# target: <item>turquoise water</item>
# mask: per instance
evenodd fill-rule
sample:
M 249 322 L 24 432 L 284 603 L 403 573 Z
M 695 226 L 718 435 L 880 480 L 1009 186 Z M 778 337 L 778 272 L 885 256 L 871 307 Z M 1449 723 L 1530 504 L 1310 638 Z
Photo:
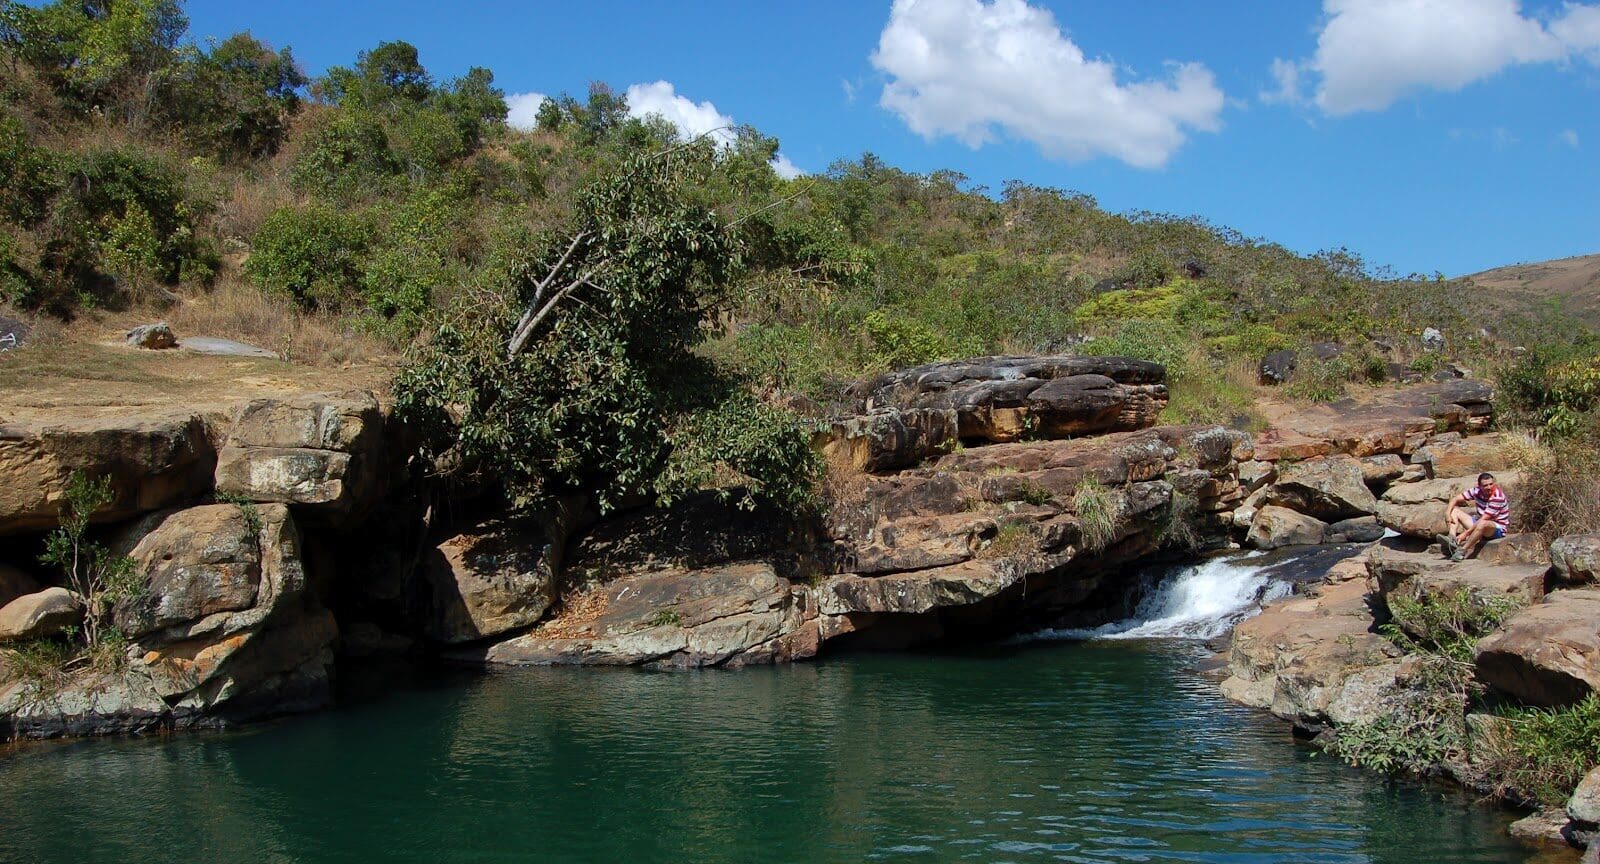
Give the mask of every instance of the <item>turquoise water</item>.
M 0 757 L 0 860 L 8 862 L 338 862 L 821 861 L 1318 862 L 1514 862 L 1528 857 L 1503 831 L 1512 817 L 1446 789 L 1375 779 L 1290 743 L 1286 726 L 1224 702 L 1193 666 L 1205 651 L 1191 642 L 1046 643 L 937 655 L 858 655 L 785 668 L 664 674 L 625 670 L 535 669 L 472 674 L 444 669 L 392 677 L 346 673 L 342 708 L 234 733 L 21 746 Z

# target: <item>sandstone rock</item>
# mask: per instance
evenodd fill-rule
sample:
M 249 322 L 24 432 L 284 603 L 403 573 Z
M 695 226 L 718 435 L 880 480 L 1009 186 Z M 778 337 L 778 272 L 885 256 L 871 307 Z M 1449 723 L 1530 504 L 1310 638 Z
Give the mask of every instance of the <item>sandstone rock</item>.
M 1323 542 L 1327 525 L 1316 518 L 1282 507 L 1267 505 L 1258 509 L 1245 542 L 1258 549 L 1271 549 L 1293 545 L 1316 545 Z
M 1556 707 L 1575 703 L 1600 686 L 1600 587 L 1553 591 L 1545 599 L 1516 613 L 1498 631 L 1479 641 L 1476 660 L 1479 677 L 1491 687 L 1531 705 Z
M 94 516 L 95 521 L 116 521 L 198 498 L 209 489 L 216 457 L 205 418 L 196 412 L 99 418 L 93 417 L 0 426 L 0 531 L 0 535 L 48 529 L 56 524 L 69 478 L 74 470 L 94 479 L 109 478 L 115 498 Z
M 1325 532 L 1324 543 L 1364 543 L 1376 541 L 1382 537 L 1385 530 L 1372 515 L 1338 521 L 1328 525 Z
M 61 587 L 51 587 L 35 593 L 24 595 L 13 600 L 0 609 L 0 641 L 21 640 L 53 636 L 82 621 L 83 613 L 82 605 L 72 593 Z
M 1242 704 L 1269 709 L 1277 716 L 1308 728 L 1373 719 L 1382 709 L 1404 671 L 1399 649 L 1372 630 L 1372 619 L 1366 603 L 1366 587 L 1360 579 L 1319 586 L 1308 596 L 1290 598 L 1269 604 L 1259 616 L 1241 622 L 1234 631 L 1229 652 L 1229 676 L 1222 684 L 1223 696 Z
M 916 409 L 904 410 L 885 408 L 863 415 L 834 421 L 829 432 L 822 439 L 822 450 L 828 458 L 841 461 L 860 471 L 876 472 L 912 466 L 932 456 L 943 452 L 958 439 L 958 420 L 954 409 Z
M 815 653 L 815 630 L 804 627 L 816 617 L 807 606 L 804 591 L 793 589 L 767 565 L 746 563 L 690 572 L 664 572 L 615 582 L 603 588 L 611 602 L 598 618 L 567 632 L 538 629 L 466 656 L 496 664 L 537 665 L 592 664 L 596 665 L 711 666 L 735 663 L 754 653 L 764 662 L 777 662 Z
M 1405 535 L 1429 539 L 1448 530 L 1445 518 L 1448 500 L 1475 484 L 1475 477 L 1455 477 L 1408 483 L 1397 483 L 1387 488 L 1379 500 L 1376 514 L 1380 523 L 1386 527 Z M 1497 481 L 1508 494 L 1514 514 L 1517 504 L 1516 491 L 1521 479 L 1520 472 L 1507 471 L 1497 474 Z
M 1481 472 L 1497 472 L 1513 467 L 1499 435 L 1492 433 L 1462 438 L 1457 432 L 1436 436 L 1412 455 L 1412 463 L 1425 465 L 1433 477 L 1474 477 Z
M 1329 456 L 1279 467 L 1279 476 L 1268 495 L 1267 504 L 1288 508 L 1324 521 L 1336 520 L 1372 514 L 1377 509 L 1377 501 L 1364 482 L 1361 462 L 1348 456 Z
M 229 339 L 210 337 L 187 337 L 182 341 L 181 348 L 187 352 L 211 355 L 249 357 L 267 359 L 278 359 L 279 355 L 271 350 Z
M 1550 566 L 1549 548 L 1539 535 L 1528 533 L 1509 534 L 1504 538 L 1488 541 L 1481 546 L 1475 557 L 1479 561 L 1488 564 L 1515 565 L 1538 565 L 1542 567 Z
M 915 572 L 866 578 L 854 575 L 833 576 L 817 590 L 818 612 L 827 615 L 842 615 L 850 613 L 924 613 L 934 609 L 970 605 L 996 595 L 1021 581 L 1021 572 L 1013 563 L 1002 561 L 974 561 L 958 565 Z
M 129 330 L 125 335 L 125 340 L 127 344 L 140 348 L 157 350 L 171 348 L 177 346 L 177 338 L 169 325 L 164 322 L 157 322 L 151 324 L 139 325 Z
M 1572 820 L 1590 825 L 1600 823 L 1600 768 L 1594 768 L 1589 771 L 1580 782 L 1566 805 L 1566 813 Z
M 1534 603 L 1544 596 L 1544 565 L 1512 564 L 1497 565 L 1479 560 L 1457 562 L 1427 553 L 1409 553 L 1380 548 L 1367 557 L 1368 572 L 1380 598 L 1385 600 L 1394 593 L 1412 599 L 1441 600 L 1464 590 L 1486 599 L 1509 598 L 1520 604 Z
M 253 505 L 250 512 L 235 504 L 216 504 L 149 516 L 125 530 L 115 545 L 131 557 L 148 580 L 149 589 L 140 596 L 118 604 L 114 620 L 126 636 L 137 639 L 153 632 L 221 613 L 242 611 L 255 607 L 264 575 L 278 583 L 286 580 L 299 585 L 304 581 L 294 529 L 284 505 Z
M 534 519 L 489 522 L 447 539 L 435 547 L 422 562 L 421 575 L 430 588 L 430 613 L 423 627 L 428 638 L 447 643 L 459 643 L 499 634 L 536 623 L 555 600 L 556 577 L 560 562 L 559 539 L 552 539 Z
M 31 576 L 23 571 L 0 562 L 0 608 L 21 596 L 34 593 L 42 590 L 42 586 Z
M 1254 492 L 1269 483 L 1276 478 L 1276 468 L 1274 463 L 1255 460 L 1239 463 L 1238 472 L 1239 482 L 1250 492 Z
M 147 678 L 139 675 L 94 675 L 81 679 L 75 679 L 52 691 L 40 692 L 28 681 L 0 687 L 0 731 L 9 726 L 10 737 L 51 738 L 66 735 L 90 735 L 138 733 L 157 727 L 171 719 L 171 710 L 155 691 Z
M 337 521 L 347 521 L 377 500 L 384 487 L 383 415 L 373 394 L 360 391 L 335 395 L 309 395 L 286 400 L 264 399 L 247 403 L 234 410 L 225 444 L 218 457 L 215 478 L 217 491 L 257 501 L 292 504 Z
M 1260 508 L 1264 505 L 1269 489 L 1264 486 L 1252 493 L 1235 508 L 1231 517 L 1231 527 L 1241 531 L 1249 530 Z
M 1549 551 L 1557 578 L 1570 585 L 1593 583 L 1600 580 L 1600 535 L 1570 535 L 1558 539 L 1551 544 Z
M 1381 454 L 1361 458 L 1360 462 L 1363 480 L 1369 487 L 1381 487 L 1401 478 L 1404 474 L 1406 464 L 1398 454 Z

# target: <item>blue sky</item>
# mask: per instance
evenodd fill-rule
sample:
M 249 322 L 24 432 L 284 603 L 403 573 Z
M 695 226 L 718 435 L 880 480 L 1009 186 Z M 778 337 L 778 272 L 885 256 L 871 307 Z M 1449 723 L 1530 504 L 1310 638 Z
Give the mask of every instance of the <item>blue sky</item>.
M 508 94 L 584 94 L 590 81 L 604 81 L 690 129 L 728 117 L 780 138 L 784 158 L 804 172 L 823 172 L 833 160 L 870 152 L 907 171 L 952 169 L 997 192 L 1007 179 L 1086 192 L 1108 209 L 1192 214 L 1306 252 L 1343 246 L 1395 271 L 1460 275 L 1500 265 L 1600 252 L 1600 4 L 1506 0 L 1326 0 L 1315 2 L 1144 0 L 1132 4 L 1058 0 L 810 0 L 802 3 L 662 2 L 279 2 L 264 4 L 193 0 L 185 5 L 197 40 L 247 30 L 276 47 L 289 46 L 309 73 L 317 74 L 386 39 L 412 41 L 435 77 L 450 78 L 475 65 L 489 67 Z

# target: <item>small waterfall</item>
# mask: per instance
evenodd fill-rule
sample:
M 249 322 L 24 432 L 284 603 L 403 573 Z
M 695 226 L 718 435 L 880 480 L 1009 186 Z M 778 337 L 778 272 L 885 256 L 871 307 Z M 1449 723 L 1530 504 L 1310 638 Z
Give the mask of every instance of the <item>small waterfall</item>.
M 1215 559 L 1182 568 L 1155 586 L 1138 604 L 1132 617 L 1093 628 L 1044 630 L 1021 638 L 1030 640 L 1157 639 L 1161 638 L 1208 639 L 1224 634 L 1240 621 L 1257 613 L 1263 603 L 1289 595 L 1293 589 L 1292 583 L 1276 577 L 1251 559 L 1261 558 L 1261 552 Z

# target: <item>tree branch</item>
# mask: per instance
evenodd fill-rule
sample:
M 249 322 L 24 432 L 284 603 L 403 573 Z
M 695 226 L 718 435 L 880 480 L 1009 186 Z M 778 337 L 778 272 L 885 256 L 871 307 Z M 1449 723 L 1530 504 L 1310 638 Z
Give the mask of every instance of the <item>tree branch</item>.
M 516 355 L 529 336 L 534 323 L 531 319 L 543 298 L 544 292 L 567 263 L 579 246 L 590 235 L 585 231 L 580 231 L 574 237 L 561 257 L 536 287 L 533 296 L 514 329 L 508 344 L 508 359 Z

